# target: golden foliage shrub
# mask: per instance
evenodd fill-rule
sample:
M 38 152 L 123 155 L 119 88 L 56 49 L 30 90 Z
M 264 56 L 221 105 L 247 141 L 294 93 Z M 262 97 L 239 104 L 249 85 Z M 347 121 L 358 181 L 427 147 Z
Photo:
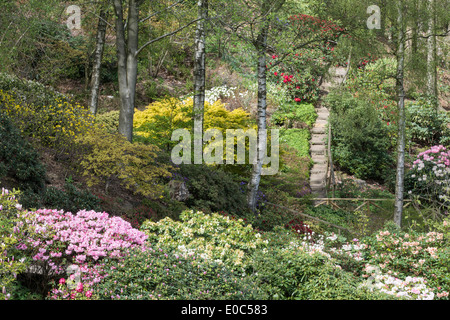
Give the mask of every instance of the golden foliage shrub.
M 144 111 L 136 111 L 134 117 L 134 129 L 136 137 L 139 139 L 157 144 L 161 146 L 172 146 L 171 139 L 173 130 L 184 128 L 192 131 L 193 125 L 193 99 L 189 97 L 186 101 L 181 101 L 175 98 L 169 98 L 164 100 L 152 103 Z M 222 102 L 219 100 L 211 104 L 205 101 L 204 122 L 203 124 L 204 130 L 213 129 L 219 129 L 224 135 L 226 129 L 244 129 L 251 128 L 250 115 L 242 109 L 236 109 L 232 111 L 227 110 Z
M 160 183 L 162 178 L 170 176 L 168 165 L 156 161 L 158 149 L 155 145 L 146 145 L 139 143 L 130 143 L 121 134 L 113 134 L 106 132 L 100 128 L 94 128 L 82 136 L 76 138 L 76 142 L 84 152 L 80 164 L 83 170 L 83 174 L 87 177 L 87 184 L 91 186 L 105 183 L 106 190 L 111 182 L 116 179 L 120 180 L 121 184 L 126 188 L 144 196 L 154 198 L 160 196 L 163 191 L 163 187 Z

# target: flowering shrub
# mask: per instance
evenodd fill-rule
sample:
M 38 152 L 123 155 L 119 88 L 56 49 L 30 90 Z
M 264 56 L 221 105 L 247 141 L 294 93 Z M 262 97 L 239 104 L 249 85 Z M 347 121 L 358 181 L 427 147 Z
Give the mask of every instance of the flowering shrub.
M 433 300 L 435 295 L 426 285 L 427 281 L 420 277 L 411 277 L 409 276 L 402 280 L 395 277 L 384 274 L 380 274 L 378 268 L 366 264 L 364 271 L 368 273 L 363 276 L 369 277 L 368 281 L 362 283 L 360 287 L 367 287 L 371 292 L 375 290 L 384 293 L 403 299 L 422 300 Z
M 20 239 L 20 235 L 17 226 L 18 222 L 21 220 L 22 208 L 17 200 L 18 192 L 16 191 L 10 191 L 4 188 L 2 188 L 0 196 L 0 300 L 11 299 L 13 294 L 12 289 L 14 287 L 16 280 L 18 274 L 26 270 L 27 266 L 25 262 L 21 258 L 20 252 L 17 252 L 16 247 Z
M 411 170 L 407 172 L 405 180 L 406 191 L 413 196 L 421 196 L 431 200 L 433 199 L 443 203 L 444 202 L 449 201 L 448 196 L 450 192 L 450 187 L 449 183 L 450 179 L 450 150 L 440 144 L 429 149 L 418 154 L 416 159 L 413 163 Z
M 61 277 L 58 283 L 58 288 L 54 288 L 49 292 L 48 299 L 53 300 L 92 300 L 96 299 L 96 296 L 90 288 L 90 286 L 81 282 L 76 283 L 72 275 L 66 279 Z M 72 283 L 72 286 L 69 284 Z
M 376 292 L 372 293 L 365 289 L 358 287 L 358 279 L 351 272 L 347 272 L 338 265 L 339 260 L 333 258 L 325 249 L 323 241 L 312 243 L 308 241 L 304 241 L 296 237 L 287 237 L 278 231 L 270 236 L 277 238 L 283 238 L 284 243 L 278 246 L 271 245 L 266 249 L 258 250 L 252 257 L 252 266 L 257 278 L 257 285 L 263 289 L 273 299 L 300 299 L 304 300 L 327 299 L 383 299 L 387 297 Z
M 270 81 L 286 88 L 292 100 L 296 102 L 312 102 L 317 100 L 320 91 L 319 88 L 320 77 L 324 75 L 329 65 L 335 58 L 334 46 L 331 43 L 344 33 L 344 29 L 333 22 L 306 15 L 295 15 L 288 18 L 289 22 L 298 33 L 298 38 L 305 43 L 310 43 L 305 47 L 297 50 L 291 48 L 286 57 L 281 57 L 276 54 L 272 56 L 272 61 L 266 66 L 270 69 L 269 78 Z
M 224 264 L 230 268 L 244 270 L 248 263 L 248 253 L 267 244 L 262 238 L 260 234 L 255 232 L 251 225 L 244 225 L 243 219 L 232 219 L 220 215 L 216 213 L 210 214 L 192 210 L 188 210 L 181 213 L 180 217 L 181 221 L 174 221 L 169 218 L 165 218 L 157 222 L 146 221 L 140 229 L 148 235 L 148 242 L 164 248 L 171 248 L 179 255 L 184 257 L 195 254 L 207 261 L 214 261 L 220 265 Z
M 78 104 L 71 103 L 63 100 L 55 100 L 51 105 L 23 105 L 18 101 L 14 100 L 12 96 L 0 90 L 0 102 L 5 112 L 14 122 L 18 127 L 22 134 L 39 140 L 45 145 L 53 147 L 60 151 L 67 151 L 71 150 L 74 139 L 85 134 L 93 125 L 94 119 L 87 109 Z
M 221 86 L 217 87 L 214 87 L 210 89 L 205 91 L 205 101 L 210 104 L 212 105 L 213 104 L 217 101 L 226 98 L 233 98 L 235 97 L 235 93 L 233 92 L 237 89 L 234 87 Z
M 447 146 L 445 143 L 448 139 L 450 135 L 450 131 L 447 126 L 450 122 L 450 118 L 446 112 L 442 112 L 436 109 L 436 107 L 423 99 L 419 97 L 418 101 L 407 104 L 407 127 L 413 141 L 423 146 L 443 144 Z
M 364 241 L 368 246 L 362 252 L 365 258 L 366 264 L 378 267 L 381 274 L 402 279 L 409 277 L 423 278 L 426 283 L 428 288 L 434 293 L 436 298 L 443 298 L 447 297 L 450 290 L 450 278 L 448 277 L 450 262 L 450 253 L 448 249 L 448 239 L 444 238 L 444 234 L 440 232 L 431 231 L 427 233 L 405 233 L 398 231 L 383 230 L 379 232 L 373 237 L 368 238 Z M 443 226 L 447 233 L 449 226 L 448 221 L 444 221 Z
M 122 256 L 124 249 L 145 245 L 145 241 L 147 237 L 144 233 L 132 228 L 129 223 L 118 217 L 109 217 L 108 213 L 82 210 L 75 214 L 61 210 L 40 209 L 35 212 L 28 212 L 25 216 L 25 223 L 34 230 L 34 235 L 20 239 L 17 248 L 24 251 L 34 261 L 42 263 L 47 271 L 56 274 L 62 274 L 66 263 L 94 263 L 103 258 L 118 258 Z
M 313 234 L 313 231 L 308 227 L 310 226 L 306 224 L 301 220 L 297 218 L 290 220 L 285 226 L 286 228 L 291 229 L 300 236 L 304 235 L 305 234 L 309 235 Z

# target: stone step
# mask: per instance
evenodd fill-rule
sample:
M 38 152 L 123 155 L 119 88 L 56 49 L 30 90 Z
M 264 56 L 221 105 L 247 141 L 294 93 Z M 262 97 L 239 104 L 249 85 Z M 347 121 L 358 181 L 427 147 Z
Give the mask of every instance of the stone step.
M 322 186 L 324 187 L 315 188 L 311 187 L 311 192 L 312 194 L 316 194 L 318 198 L 324 198 L 326 197 L 326 193 L 325 188 L 327 186 Z
M 328 121 L 324 119 L 317 119 L 314 126 L 326 127 L 325 126 L 327 125 Z
M 326 149 L 324 145 L 311 145 L 310 150 L 311 154 L 320 155 L 325 155 L 325 151 Z
M 324 113 L 322 114 L 328 114 L 328 116 L 330 112 L 327 108 L 323 107 L 319 107 L 321 108 L 317 108 L 315 109 L 316 113 L 320 114 Z
M 317 135 L 316 137 L 312 137 L 310 141 L 310 144 L 313 145 L 325 145 L 325 138 L 321 137 L 320 136 L 322 135 Z
M 327 164 L 327 160 L 328 161 L 326 156 L 324 155 L 313 155 L 312 158 L 312 162 L 313 160 L 314 164 Z
M 328 168 L 329 167 L 325 164 L 316 164 L 312 167 L 311 172 L 311 174 L 322 174 L 326 175 Z
M 325 181 L 310 181 L 310 187 L 312 190 L 316 190 L 317 191 L 325 189 L 326 185 Z
M 323 126 L 315 126 L 311 129 L 311 133 L 316 134 L 322 134 L 326 133 L 326 128 Z

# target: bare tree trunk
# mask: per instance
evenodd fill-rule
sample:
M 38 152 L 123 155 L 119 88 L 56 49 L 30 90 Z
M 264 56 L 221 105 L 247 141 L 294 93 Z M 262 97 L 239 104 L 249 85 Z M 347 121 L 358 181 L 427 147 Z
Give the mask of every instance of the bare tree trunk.
M 116 17 L 116 36 L 118 63 L 118 73 L 119 91 L 121 103 L 119 118 L 119 133 L 125 136 L 128 141 L 132 142 L 133 130 L 133 121 L 135 102 L 135 96 L 137 77 L 137 62 L 138 40 L 138 29 L 139 17 L 138 0 L 129 0 L 127 30 L 127 35 L 125 35 L 125 30 L 123 18 L 123 9 L 121 0 L 114 0 L 114 5 Z
M 103 54 L 105 41 L 107 22 L 106 23 L 107 13 L 106 8 L 102 6 L 99 16 L 97 35 L 97 40 L 95 54 L 95 58 L 92 75 L 91 82 L 90 107 L 90 112 L 94 115 L 96 115 L 98 106 L 98 101 L 100 81 L 100 75 L 101 65 Z
M 268 24 L 265 24 L 262 28 L 255 44 L 258 52 L 258 103 L 257 107 L 258 113 L 258 131 L 257 144 L 256 161 L 254 161 L 250 180 L 248 186 L 248 191 L 247 200 L 248 206 L 252 211 L 256 211 L 257 199 L 257 193 L 259 186 L 261 175 L 263 162 L 266 151 L 267 134 L 266 125 L 266 114 L 267 102 L 266 98 L 267 94 L 267 79 L 266 56 L 268 32 Z
M 404 12 L 404 0 L 398 0 L 397 5 L 398 14 L 397 21 L 398 32 L 397 39 L 397 69 L 396 80 L 398 99 L 399 125 L 398 130 L 397 155 L 397 165 L 395 199 L 395 204 L 394 221 L 400 228 L 401 226 L 403 207 L 404 181 L 405 146 L 405 111 L 404 104 L 405 100 L 404 83 L 404 67 L 405 45 L 404 43 L 405 39 L 404 20 L 403 16 Z
M 429 15 L 427 45 L 427 93 L 429 97 L 433 98 L 433 103 L 437 103 L 437 78 L 436 55 L 436 45 L 435 10 L 435 0 L 428 0 L 428 9 Z
M 208 15 L 208 0 L 198 0 L 198 18 L 195 38 L 194 76 L 194 93 L 193 102 L 194 124 L 194 164 L 202 164 L 203 148 L 203 120 L 204 114 L 205 92 L 206 77 L 205 74 L 205 21 Z

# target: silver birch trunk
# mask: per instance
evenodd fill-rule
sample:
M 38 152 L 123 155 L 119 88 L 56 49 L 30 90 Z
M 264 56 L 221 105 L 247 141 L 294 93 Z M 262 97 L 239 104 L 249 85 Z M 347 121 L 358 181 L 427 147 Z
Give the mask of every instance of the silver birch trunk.
M 265 24 L 262 28 L 257 40 L 256 45 L 258 53 L 258 63 L 257 67 L 258 79 L 258 99 L 257 106 L 258 120 L 257 118 L 258 129 L 256 161 L 254 161 L 252 169 L 251 176 L 248 186 L 247 202 L 249 207 L 252 211 L 256 211 L 257 199 L 257 193 L 261 177 L 263 161 L 266 153 L 267 132 L 266 127 L 266 116 L 267 102 L 266 98 L 267 94 L 267 82 L 266 56 L 268 32 L 268 24 Z
M 203 163 L 203 121 L 204 115 L 205 93 L 206 76 L 205 75 L 205 24 L 208 14 L 208 0 L 198 0 L 198 18 L 195 36 L 195 46 L 194 69 L 194 92 L 193 103 L 194 125 L 194 163 L 199 164 Z
M 436 38 L 435 31 L 436 33 L 435 22 L 435 0 L 428 0 L 428 8 L 429 16 L 427 36 L 427 85 L 426 87 L 428 96 L 437 99 L 437 79 L 436 56 Z
M 122 0 L 114 0 L 114 5 L 116 17 L 116 37 L 118 64 L 118 74 L 119 92 L 121 103 L 119 118 L 119 133 L 125 136 L 128 141 L 132 142 L 133 130 L 133 121 L 135 102 L 135 96 L 137 76 L 137 65 L 138 35 L 139 11 L 137 0 L 129 0 L 127 30 L 127 35 L 125 35 L 125 29 L 123 19 Z
M 94 115 L 96 115 L 98 107 L 98 102 L 100 82 L 100 76 L 101 64 L 103 55 L 107 25 L 106 20 L 107 15 L 105 8 L 102 8 L 99 15 L 99 20 L 98 24 L 95 55 L 95 59 L 94 63 L 92 76 L 91 81 L 90 108 L 90 112 Z
M 405 36 L 403 10 L 403 0 L 397 2 L 397 9 L 398 13 L 397 22 L 398 29 L 397 42 L 397 65 L 396 82 L 398 98 L 398 108 L 399 116 L 398 125 L 397 158 L 397 164 L 395 196 L 395 202 L 394 223 L 401 227 L 403 208 L 404 182 L 405 145 L 405 107 L 404 76 Z

